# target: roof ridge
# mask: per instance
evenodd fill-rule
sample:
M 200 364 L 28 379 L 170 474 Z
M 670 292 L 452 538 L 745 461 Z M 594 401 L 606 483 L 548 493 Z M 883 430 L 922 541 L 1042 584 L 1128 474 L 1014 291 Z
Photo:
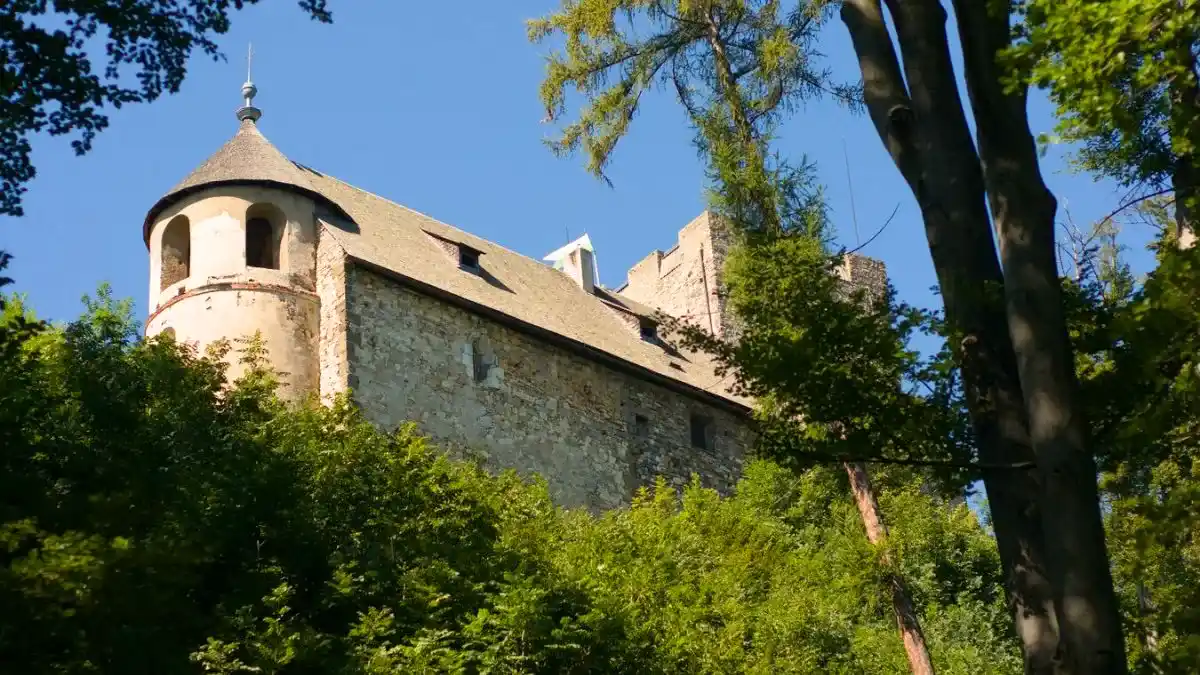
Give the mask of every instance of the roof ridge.
M 531 256 L 527 255 L 457 226 L 447 223 L 399 202 L 366 189 L 359 187 L 337 177 L 323 172 L 317 172 L 323 177 L 337 182 L 351 189 L 388 203 L 429 221 L 458 232 L 464 233 L 493 247 L 534 262 L 547 269 L 553 270 L 554 268 Z

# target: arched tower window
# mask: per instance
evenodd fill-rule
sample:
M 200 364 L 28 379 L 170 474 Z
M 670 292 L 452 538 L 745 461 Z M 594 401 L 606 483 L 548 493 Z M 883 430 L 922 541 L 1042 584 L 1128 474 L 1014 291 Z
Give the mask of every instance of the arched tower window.
M 281 269 L 282 238 L 285 220 L 281 210 L 269 204 L 256 204 L 248 209 L 246 216 L 245 245 L 246 263 L 248 267 L 275 269 Z
M 169 221 L 164 230 L 161 244 L 160 289 L 164 289 L 173 284 L 187 278 L 190 274 L 190 224 L 187 216 L 179 215 Z

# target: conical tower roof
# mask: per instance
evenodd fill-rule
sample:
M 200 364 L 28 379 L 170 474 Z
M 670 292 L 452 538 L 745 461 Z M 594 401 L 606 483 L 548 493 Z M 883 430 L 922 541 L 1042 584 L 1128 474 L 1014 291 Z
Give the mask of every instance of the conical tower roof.
M 268 185 L 298 191 L 315 198 L 322 199 L 306 176 L 306 171 L 288 158 L 263 136 L 255 124 L 262 112 L 252 106 L 252 98 L 257 91 L 251 81 L 242 86 L 246 104 L 238 110 L 239 128 L 234 136 L 183 180 L 158 200 L 148 213 L 143 228 L 144 239 L 148 242 L 150 227 L 161 212 L 171 204 L 191 193 L 214 185 L 248 184 Z

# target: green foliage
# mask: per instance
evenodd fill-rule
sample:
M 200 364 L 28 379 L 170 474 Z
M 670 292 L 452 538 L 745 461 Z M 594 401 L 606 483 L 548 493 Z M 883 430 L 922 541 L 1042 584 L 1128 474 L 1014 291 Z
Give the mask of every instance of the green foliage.
M 1112 177 L 1127 185 L 1147 185 L 1154 189 L 1170 188 L 1181 161 L 1193 175 L 1192 181 L 1200 181 L 1200 99 L 1197 63 L 1200 47 L 1200 3 L 1195 0 L 1025 0 L 1017 5 L 1025 20 L 1021 28 L 1023 39 L 1008 56 L 1019 74 L 1046 88 L 1057 107 L 1060 134 L 1065 141 L 1080 143 L 1078 158 L 1082 168 Z
M 889 291 L 872 299 L 863 288 L 851 288 L 838 273 L 843 257 L 829 253 L 819 239 L 803 233 L 784 237 L 752 239 L 732 251 L 726 270 L 729 306 L 742 321 L 737 341 L 720 340 L 698 330 L 685 330 L 687 341 L 715 354 L 723 370 L 733 370 L 739 390 L 763 402 L 759 412 L 764 425 L 761 448 L 779 459 L 803 465 L 836 457 L 915 458 L 932 461 L 970 460 L 970 444 L 951 371 L 941 370 L 938 362 L 928 362 L 907 346 L 915 332 L 932 329 L 932 316 L 896 302 Z M 966 477 L 949 470 L 944 477 Z
M 109 125 L 103 107 L 153 101 L 164 93 L 176 93 L 186 75 L 187 61 L 195 51 L 214 58 L 221 58 L 214 37 L 228 32 L 231 12 L 259 0 L 125 0 L 117 4 L 107 0 L 7 0 L 0 24 L 0 75 L 3 115 L 0 125 L 0 215 L 22 216 L 21 195 L 36 172 L 30 158 L 30 135 L 41 132 L 75 136 L 72 145 L 78 155 L 89 151 L 96 134 Z M 300 8 L 317 21 L 328 22 L 332 19 L 325 0 L 299 0 Z M 106 58 L 102 75 L 97 74 L 88 47 L 95 48 L 99 40 Z M 130 86 L 128 68 L 136 65 L 136 86 Z
M 1106 522 L 1116 588 L 1121 596 L 1126 629 L 1131 638 L 1129 648 L 1130 665 L 1137 672 L 1192 672 L 1200 661 L 1200 614 L 1193 609 L 1200 603 L 1200 552 L 1195 543 L 1200 526 L 1197 422 L 1200 417 L 1200 309 L 1194 289 L 1200 281 L 1200 251 L 1178 249 L 1168 234 L 1158 244 L 1159 267 L 1136 289 L 1129 287 L 1123 274 L 1105 276 L 1104 266 L 1068 287 L 1067 297 L 1083 398 L 1100 455 L 1101 487 L 1108 507 Z
M 590 589 L 599 609 L 622 613 L 630 639 L 653 649 L 655 666 L 644 673 L 864 673 L 905 671 L 908 665 L 886 597 L 878 556 L 862 535 L 861 522 L 840 473 L 817 469 L 800 475 L 767 462 L 752 463 L 734 498 L 724 500 L 694 484 L 683 492 L 681 501 L 663 486 L 641 493 L 630 510 L 613 512 L 587 527 L 576 527 L 551 540 L 553 560 L 573 580 Z M 939 672 L 1016 672 L 1019 668 L 999 593 L 996 558 L 986 535 L 968 510 L 931 499 L 912 483 L 888 491 L 885 508 L 916 507 L 896 520 L 894 550 L 905 572 L 917 577 Z
M 344 398 L 330 407 L 281 405 L 251 339 L 241 353 L 251 366 L 246 377 L 226 387 L 220 351 L 203 357 L 167 338 L 137 340 L 128 307 L 102 290 L 82 318 L 59 330 L 23 319 L 21 303 L 7 302 L 0 334 L 0 574 L 0 661 L 12 672 L 280 673 L 889 672 L 904 668 L 904 652 L 880 587 L 879 552 L 868 547 L 840 474 L 814 470 L 798 475 L 768 463 L 756 463 L 731 499 L 693 485 L 681 497 L 663 487 L 642 494 L 631 509 L 596 516 L 554 508 L 543 484 L 486 475 L 474 466 L 445 458 L 407 426 L 387 435 L 365 422 Z M 889 553 L 913 579 L 940 670 L 951 673 L 1016 672 L 1016 648 L 1005 629 L 995 559 L 986 533 L 966 508 L 925 494 L 917 483 L 898 477 L 880 494 L 886 508 L 897 511 Z
M 846 291 L 835 273 L 840 260 L 828 252 L 827 222 L 820 190 L 815 189 L 810 164 L 795 166 L 769 151 L 774 123 L 804 97 L 830 90 L 846 103 L 857 103 L 855 91 L 832 84 L 828 73 L 815 70 L 814 41 L 831 8 L 830 3 L 749 2 L 745 0 L 658 2 L 565 2 L 559 11 L 529 25 L 533 40 L 562 35 L 566 43 L 549 57 L 541 98 L 552 121 L 564 114 L 568 87 L 573 86 L 587 98 L 577 121 L 567 126 L 552 147 L 559 153 L 585 152 L 590 170 L 601 174 L 619 138 L 625 134 L 642 95 L 659 78 L 668 78 L 696 129 L 696 144 L 708 164 L 712 209 L 723 216 L 738 244 L 725 271 L 731 308 L 744 325 L 735 344 L 678 325 L 686 344 L 716 354 L 724 370 L 735 372 L 740 390 L 762 402 L 764 445 L 776 457 L 797 458 L 797 442 L 814 451 L 838 454 L 950 457 L 963 441 L 951 370 L 940 364 L 924 364 L 905 345 L 918 326 L 932 326 L 934 318 L 882 297 L 871 303 Z M 903 389 L 917 384 L 932 388 L 928 400 Z M 640 28 L 644 23 L 654 27 L 648 38 Z
M 547 57 L 547 72 L 540 94 L 549 120 L 556 121 L 565 114 L 568 90 L 573 88 L 589 99 L 576 121 L 568 124 L 550 146 L 560 154 L 584 150 L 589 171 L 602 176 L 613 150 L 639 109 L 643 95 L 659 84 L 670 88 L 693 117 L 703 116 L 727 96 L 713 74 L 725 67 L 747 105 L 750 124 L 766 124 L 773 116 L 816 92 L 827 91 L 850 106 L 858 102 L 857 88 L 830 83 L 828 72 L 819 68 L 811 45 L 834 5 L 827 2 L 782 3 L 775 0 L 673 0 L 666 2 L 646 0 L 565 0 L 558 12 L 529 23 L 529 38 L 537 43 L 557 35 L 564 39 L 563 47 Z

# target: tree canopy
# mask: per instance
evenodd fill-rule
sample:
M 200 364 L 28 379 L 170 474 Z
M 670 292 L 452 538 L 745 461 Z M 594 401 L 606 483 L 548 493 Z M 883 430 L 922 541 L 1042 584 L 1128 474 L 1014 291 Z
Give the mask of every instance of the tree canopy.
M 1133 189 L 1134 197 L 1173 193 L 1179 228 L 1195 229 L 1200 207 L 1200 3 L 1193 0 L 1027 0 L 1016 5 L 1024 21 L 1018 25 L 1020 38 L 1006 56 L 1018 79 L 1026 78 L 1045 88 L 1057 107 L 1060 137 L 1077 149 L 1076 158 L 1081 168 L 1112 178 Z
M 406 427 L 387 434 L 364 421 L 344 399 L 333 406 L 285 406 L 272 396 L 273 377 L 259 366 L 225 390 L 218 351 L 200 356 L 166 338 L 137 339 L 125 304 L 101 292 L 79 320 L 58 328 L 37 322 L 20 300 L 9 299 L 0 328 L 0 488 L 7 497 L 0 509 L 0 661 L 19 672 L 246 672 L 767 673 L 888 672 L 904 667 L 904 651 L 881 594 L 881 552 L 868 545 L 841 473 L 818 468 L 798 474 L 768 462 L 754 463 L 730 499 L 694 485 L 679 495 L 662 485 L 641 492 L 631 508 L 598 516 L 555 508 L 542 485 L 449 459 Z M 910 581 L 940 671 L 949 673 L 1010 673 L 1018 669 L 989 535 L 965 505 L 928 494 L 919 476 L 897 472 L 881 480 L 879 499 L 894 517 L 887 552 Z M 253 340 L 241 349 L 255 359 Z
M 197 52 L 213 58 L 222 58 L 214 38 L 229 31 L 231 12 L 259 0 L 125 0 L 116 4 L 105 0 L 9 0 L 0 16 L 0 215 L 22 216 L 21 198 L 35 174 L 30 138 L 36 133 L 72 137 L 71 145 L 77 154 L 88 153 L 97 134 L 110 124 L 105 108 L 153 101 L 164 93 L 176 93 L 186 77 L 188 59 Z M 333 19 L 325 0 L 298 0 L 301 9 L 315 20 L 328 23 Z M 102 51 L 106 59 L 97 65 L 92 53 Z

